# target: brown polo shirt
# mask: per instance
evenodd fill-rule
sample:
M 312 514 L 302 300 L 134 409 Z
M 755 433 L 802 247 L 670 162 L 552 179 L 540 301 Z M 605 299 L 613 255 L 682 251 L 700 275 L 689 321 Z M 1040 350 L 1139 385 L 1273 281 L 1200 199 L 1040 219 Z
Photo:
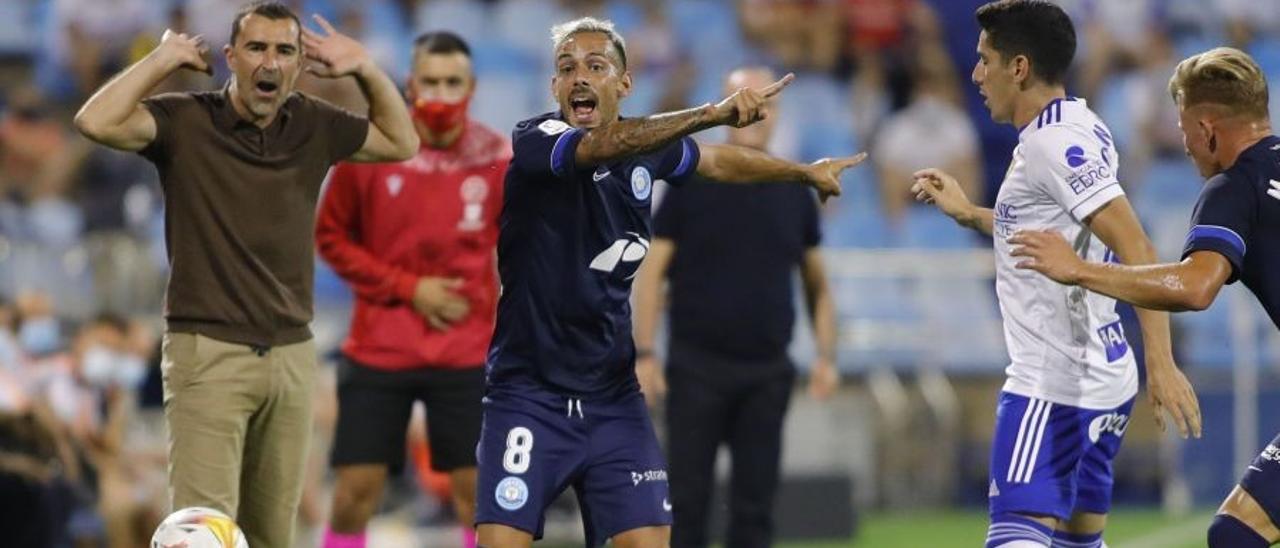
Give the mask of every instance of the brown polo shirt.
M 164 192 L 166 248 L 171 272 L 166 295 L 165 314 L 169 331 L 201 334 L 223 341 L 262 346 L 288 345 L 311 338 L 309 326 L 313 313 L 313 230 L 318 193 L 329 166 L 357 151 L 364 143 L 370 122 L 316 98 L 295 92 L 285 102 L 272 124 L 262 129 L 238 116 L 225 91 L 163 94 L 142 101 L 156 120 L 156 139 L 139 153 L 156 164 Z

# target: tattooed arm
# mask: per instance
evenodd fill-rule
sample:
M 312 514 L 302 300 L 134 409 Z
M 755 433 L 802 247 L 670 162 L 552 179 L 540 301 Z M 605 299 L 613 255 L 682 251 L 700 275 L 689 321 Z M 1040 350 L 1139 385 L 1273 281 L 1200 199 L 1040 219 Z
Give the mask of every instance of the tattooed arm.
M 654 151 L 674 140 L 698 131 L 721 125 L 744 127 L 764 119 L 766 115 L 764 108 L 769 98 L 777 94 L 794 79 L 794 74 L 789 74 L 759 91 L 744 87 L 715 105 L 708 104 L 691 109 L 614 122 L 586 132 L 575 151 L 575 162 L 580 166 L 589 166 L 602 164 L 624 157 Z

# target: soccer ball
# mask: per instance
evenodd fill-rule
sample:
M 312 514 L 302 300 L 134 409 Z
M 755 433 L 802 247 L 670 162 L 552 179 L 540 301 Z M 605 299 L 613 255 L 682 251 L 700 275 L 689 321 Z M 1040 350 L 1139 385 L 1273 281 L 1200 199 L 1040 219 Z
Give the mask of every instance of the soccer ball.
M 248 544 L 243 533 L 231 518 L 218 510 L 202 507 L 189 507 L 177 511 L 168 516 L 158 527 L 153 536 L 150 544 L 151 548 L 248 548 Z

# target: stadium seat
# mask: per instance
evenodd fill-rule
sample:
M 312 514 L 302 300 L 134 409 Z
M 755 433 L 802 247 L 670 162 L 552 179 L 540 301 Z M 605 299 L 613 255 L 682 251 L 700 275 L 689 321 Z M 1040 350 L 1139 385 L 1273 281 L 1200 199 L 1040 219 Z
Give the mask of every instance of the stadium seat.
M 549 71 L 552 58 L 552 49 L 550 39 L 550 28 L 571 18 L 571 14 L 567 12 L 555 0 L 509 0 L 495 4 L 493 15 L 496 31 L 492 36 L 500 36 L 510 44 L 524 51 L 526 55 L 534 58 L 538 68 Z
M 475 70 L 478 74 L 497 73 L 514 73 L 533 78 L 541 75 L 542 78 L 526 80 L 521 87 L 532 87 L 537 82 L 545 82 L 551 75 L 552 68 L 550 62 L 542 63 L 544 58 L 514 43 L 496 39 L 470 43 Z M 542 49 L 549 51 L 551 47 L 549 42 L 542 45 Z
M 477 74 L 477 86 L 470 111 L 474 119 L 489 126 L 504 135 L 509 135 L 517 122 L 555 108 L 549 91 L 544 88 L 534 88 L 530 84 L 537 75 L 533 73 L 524 73 L 495 71 Z
M 731 68 L 745 63 L 749 58 L 750 48 L 743 42 L 737 22 L 738 18 L 733 3 L 714 0 L 683 0 L 669 3 L 671 22 L 680 43 L 689 48 L 695 63 L 700 70 L 711 74 L 717 81 Z
M 468 0 L 435 0 L 419 3 L 415 16 L 414 32 L 446 29 L 457 33 L 474 46 L 492 39 L 493 33 L 488 30 L 489 22 L 484 4 Z
M 28 56 L 34 54 L 39 44 L 39 35 L 35 32 L 39 27 L 32 24 L 39 8 L 28 2 L 0 3 L 0 54 Z
M 643 25 L 644 21 L 644 13 L 638 2 L 622 0 L 611 0 L 607 2 L 605 9 L 605 16 L 616 25 L 617 29 L 625 35 L 637 29 Z
M 911 206 L 906 209 L 904 218 L 897 234 L 897 243 L 898 247 L 929 249 L 961 249 L 975 247 L 979 240 L 973 232 L 957 225 L 955 221 L 931 207 Z
M 1180 158 L 1156 159 L 1138 180 L 1129 198 L 1163 260 L 1177 259 L 1181 252 L 1192 211 L 1202 187 L 1202 181 L 1191 162 Z
M 1185 365 L 1200 368 L 1231 368 L 1234 356 L 1232 349 L 1231 320 L 1232 292 L 1243 288 L 1232 286 L 1223 289 L 1216 300 L 1207 310 L 1173 315 L 1173 320 L 1176 331 L 1174 345 Z
M 1115 139 L 1117 148 L 1122 151 L 1138 137 L 1137 121 L 1134 117 L 1131 94 L 1144 92 L 1146 87 L 1141 75 L 1136 73 L 1126 73 L 1107 79 L 1099 92 L 1099 97 L 1094 101 L 1090 101 L 1090 106 L 1096 110 L 1100 118 L 1105 121 Z
M 886 221 L 875 203 L 856 201 L 843 197 L 825 208 L 823 222 L 823 244 L 832 247 L 878 248 L 888 247 L 891 240 Z

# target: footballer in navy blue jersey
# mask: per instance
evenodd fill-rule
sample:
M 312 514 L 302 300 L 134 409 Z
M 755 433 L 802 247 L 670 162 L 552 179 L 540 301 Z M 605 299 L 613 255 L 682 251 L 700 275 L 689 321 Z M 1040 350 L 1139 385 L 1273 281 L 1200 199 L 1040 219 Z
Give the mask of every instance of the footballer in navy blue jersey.
M 695 143 L 688 135 L 717 125 L 744 127 L 767 117 L 767 102 L 794 78 L 792 74 L 761 89 L 741 88 L 720 103 L 645 117 L 622 119 L 618 103 L 631 92 L 624 42 L 609 22 L 586 17 L 554 27 L 555 69 L 551 87 L 560 109 L 519 123 L 513 133 L 513 156 L 506 177 L 497 256 L 502 289 L 494 335 L 487 360 L 487 383 L 478 459 L 477 530 L 479 545 L 490 547 L 528 546 L 541 535 L 545 508 L 568 488 L 576 490 L 589 546 L 598 546 L 610 539 L 618 547 L 665 547 L 669 543 L 671 518 L 666 469 L 636 378 L 629 298 L 632 281 L 648 249 L 651 233 L 650 210 L 654 181 L 661 179 L 677 185 L 693 175 L 717 181 L 741 183 L 780 181 L 811 185 L 824 198 L 839 194 L 841 171 L 860 163 L 866 155 L 796 165 L 744 147 Z
M 541 384 L 562 394 L 594 398 L 619 396 L 636 390 L 630 300 L 631 283 L 651 241 L 650 208 L 654 181 L 661 179 L 677 186 L 696 170 L 700 148 L 690 137 L 681 137 L 653 151 L 594 166 L 579 167 L 573 154 L 587 130 L 571 127 L 560 113 L 549 113 L 518 123 L 512 138 L 514 157 L 505 179 L 507 196 L 500 219 L 499 270 L 504 287 L 498 310 L 499 319 L 491 345 L 489 383 L 499 386 Z
M 1011 237 L 1024 261 L 1018 267 L 1036 270 L 1061 283 L 1078 285 L 1145 308 L 1180 311 L 1207 309 L 1223 285 L 1242 281 L 1260 302 L 1274 323 L 1280 329 L 1280 139 L 1271 134 L 1266 79 L 1256 62 L 1245 53 L 1232 48 L 1217 48 L 1186 58 L 1177 67 L 1168 87 L 1178 107 L 1186 151 L 1207 181 L 1196 206 L 1180 263 L 1135 267 L 1086 263 L 1077 258 L 1063 238 L 1041 232 L 1023 232 Z M 1209 548 L 1260 548 L 1280 540 L 1280 436 L 1276 437 L 1249 466 L 1242 479 L 1225 500 L 1208 531 Z

